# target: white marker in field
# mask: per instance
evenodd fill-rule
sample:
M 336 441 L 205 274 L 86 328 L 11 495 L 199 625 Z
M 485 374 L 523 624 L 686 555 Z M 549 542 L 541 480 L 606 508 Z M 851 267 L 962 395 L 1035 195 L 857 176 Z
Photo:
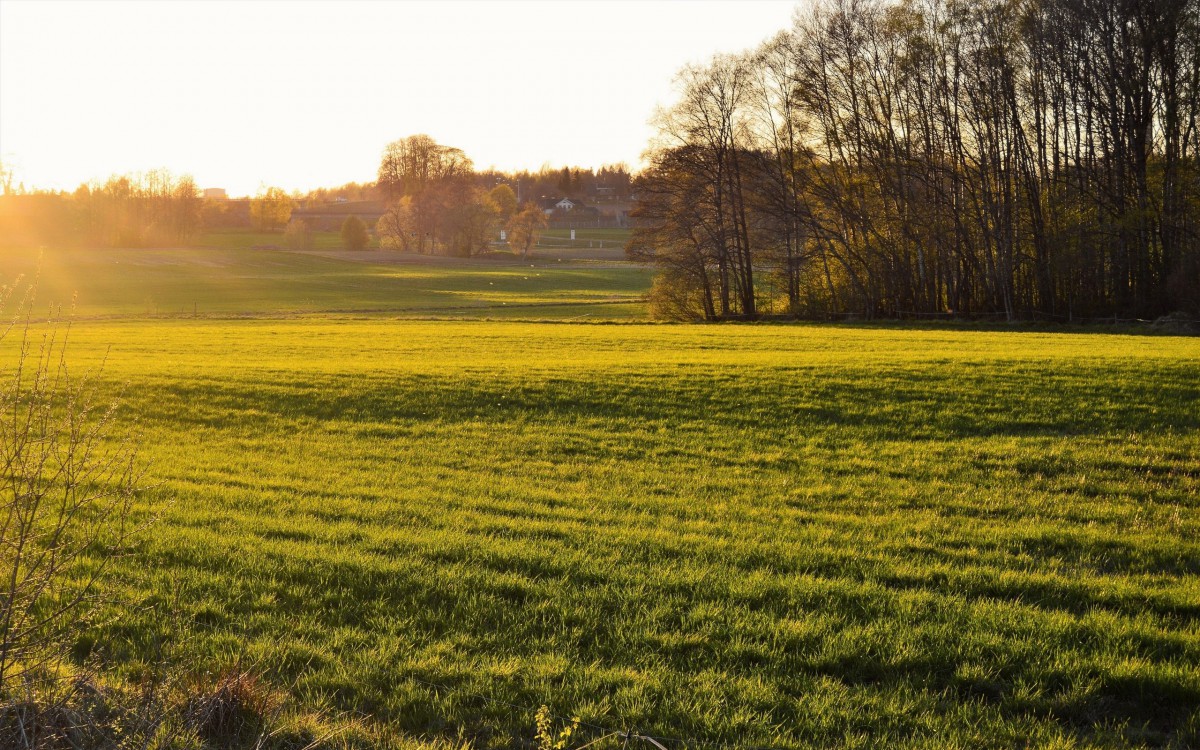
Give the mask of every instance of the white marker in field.
M 570 238 L 573 242 L 576 238 L 576 231 L 575 229 L 571 229 Z
M 500 230 L 500 241 L 506 241 L 506 230 L 501 229 L 503 230 Z

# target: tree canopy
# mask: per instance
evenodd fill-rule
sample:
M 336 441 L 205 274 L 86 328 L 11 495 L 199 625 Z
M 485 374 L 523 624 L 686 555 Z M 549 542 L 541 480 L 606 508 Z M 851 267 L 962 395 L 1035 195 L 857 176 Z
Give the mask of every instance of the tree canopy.
M 268 187 L 263 190 L 250 202 L 250 212 L 251 218 L 257 228 L 264 231 L 275 231 L 286 226 L 290 218 L 293 206 L 292 200 L 282 188 L 276 187 Z
M 1182 309 L 1200 312 L 1200 0 L 1118 3 L 1107 0 L 979 1 L 952 0 L 826 0 L 797 15 L 794 26 L 750 53 L 683 69 L 677 103 L 661 112 L 647 170 L 638 182 L 638 222 L 629 252 L 658 262 L 662 272 L 655 292 L 685 302 L 690 315 L 749 318 L 767 312 L 813 315 L 918 316 L 958 314 L 1060 320 L 1105 316 L 1148 317 Z
M 487 249 L 503 209 L 476 181 L 471 160 L 459 149 L 438 144 L 427 135 L 414 135 L 393 142 L 386 147 L 379 167 L 379 187 L 389 198 L 390 206 L 378 225 L 383 246 L 424 253 L 442 253 L 461 256 L 468 256 Z
M 361 250 L 367 247 L 370 241 L 370 234 L 366 223 L 360 218 L 356 216 L 348 216 L 343 223 L 340 232 L 343 247 L 348 250 Z

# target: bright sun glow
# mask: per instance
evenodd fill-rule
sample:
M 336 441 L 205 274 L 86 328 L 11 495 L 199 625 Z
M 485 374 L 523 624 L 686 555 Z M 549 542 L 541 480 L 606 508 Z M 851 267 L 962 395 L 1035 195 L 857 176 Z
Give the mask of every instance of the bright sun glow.
M 453 2 L 431 3 L 34 2 L 0 1 L 0 157 L 28 187 L 71 189 L 82 182 L 162 167 L 194 175 L 201 187 L 222 186 L 234 194 L 251 194 L 265 184 L 302 189 L 373 179 L 383 146 L 396 138 L 420 132 L 464 150 L 480 168 L 536 169 L 543 164 L 595 166 L 622 161 L 635 166 L 652 130 L 646 124 L 655 106 L 670 100 L 672 77 L 681 65 L 749 47 L 789 25 L 793 2 Z

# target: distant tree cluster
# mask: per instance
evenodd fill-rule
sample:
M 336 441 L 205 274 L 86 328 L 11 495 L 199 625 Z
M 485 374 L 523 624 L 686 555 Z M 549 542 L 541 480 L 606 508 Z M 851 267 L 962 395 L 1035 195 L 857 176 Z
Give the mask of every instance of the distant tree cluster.
M 468 256 L 486 248 L 490 242 L 490 228 L 498 212 L 485 191 L 475 186 L 473 164 L 460 149 L 441 145 L 426 135 L 415 135 L 395 141 L 386 147 L 379 169 L 377 185 L 391 205 L 378 222 L 377 229 L 382 246 L 419 253 L 439 253 Z
M 163 169 L 139 175 L 112 177 L 103 184 L 83 185 L 73 192 L 37 192 L 4 196 L 0 219 L 0 233 L 8 243 L 42 244 L 88 244 L 129 247 L 156 246 L 187 243 L 200 229 L 203 222 L 203 199 L 191 176 L 176 177 Z
M 536 246 L 543 230 L 548 225 L 546 213 L 536 203 L 527 202 L 521 209 L 513 215 L 508 223 L 508 242 L 514 253 L 519 252 L 522 258 L 526 258 L 532 248 Z
M 370 231 L 366 224 L 360 217 L 351 216 L 346 218 L 342 225 L 340 235 L 344 249 L 357 251 L 365 249 L 370 241 Z
M 295 196 L 298 201 L 308 203 L 328 203 L 336 201 L 353 202 L 381 200 L 382 196 L 375 182 L 360 183 L 350 182 L 337 187 L 329 188 L 318 188 Z
M 485 181 L 502 181 L 519 190 L 521 203 L 552 197 L 569 197 L 592 202 L 610 200 L 628 200 L 632 193 L 633 176 L 625 164 L 603 165 L 599 169 L 575 167 L 552 168 L 545 167 L 537 171 L 521 171 L 509 173 L 497 172 L 484 172 L 479 175 Z
M 287 227 L 293 208 L 293 199 L 280 187 L 269 187 L 261 190 L 259 194 L 250 201 L 249 210 L 251 220 L 256 230 L 269 232 L 276 231 Z
M 509 244 L 515 252 L 527 253 L 546 224 L 544 212 L 531 200 L 520 205 L 515 191 L 508 183 L 517 179 L 490 172 L 481 174 L 474 171 L 472 161 L 459 149 L 439 144 L 427 135 L 413 135 L 388 144 L 381 161 L 376 189 L 387 198 L 388 208 L 375 227 L 382 247 L 417 253 L 469 256 L 489 250 L 497 232 L 504 227 L 517 239 Z
M 190 176 L 176 177 L 164 170 L 114 177 L 103 183 L 82 184 L 75 192 L 29 191 L 14 182 L 13 170 L 0 161 L 0 244 L 8 246 L 68 245 L 140 247 L 188 244 L 203 230 L 251 230 L 282 233 L 285 246 L 302 251 L 313 248 L 321 231 L 340 231 L 344 248 L 370 247 L 374 232 L 381 246 L 415 252 L 467 256 L 488 250 L 501 229 L 511 229 L 524 246 L 513 251 L 527 253 L 547 223 L 536 202 L 559 197 L 596 201 L 629 199 L 632 177 L 624 165 L 604 166 L 598 170 L 573 167 L 511 173 L 475 170 L 471 160 L 459 149 L 439 144 L 426 135 L 413 135 L 387 145 L 376 181 L 289 193 L 278 187 L 264 187 L 251 198 L 203 197 Z M 351 212 L 341 208 L 346 204 L 355 204 Z M 348 213 L 358 220 L 347 225 Z M 357 221 L 366 229 L 366 242 Z
M 660 265 L 652 297 L 661 314 L 711 318 L 752 317 L 765 313 L 882 316 L 957 314 L 1065 320 L 1101 316 L 1156 316 L 1175 310 L 1200 311 L 1200 128 L 1200 0 L 1113 1 L 1109 0 L 827 0 L 798 15 L 793 27 L 746 56 L 722 56 L 680 72 L 678 102 L 660 114 L 647 170 L 638 181 L 637 221 L 629 253 Z

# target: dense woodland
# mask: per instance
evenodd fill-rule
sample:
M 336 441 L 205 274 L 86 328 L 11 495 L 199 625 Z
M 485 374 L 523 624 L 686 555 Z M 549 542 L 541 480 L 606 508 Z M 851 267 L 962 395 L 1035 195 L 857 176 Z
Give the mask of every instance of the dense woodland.
M 629 247 L 634 257 L 655 259 L 661 269 L 653 295 L 659 314 L 723 319 L 765 314 L 890 316 L 955 315 L 1075 320 L 1101 316 L 1152 317 L 1178 310 L 1200 311 L 1200 176 L 1197 165 L 1200 94 L 1200 3 L 1196 0 L 825 0 L 797 14 L 793 28 L 742 56 L 722 56 L 680 72 L 678 102 L 658 115 L 659 136 L 649 152 L 649 167 L 638 181 L 640 226 Z

